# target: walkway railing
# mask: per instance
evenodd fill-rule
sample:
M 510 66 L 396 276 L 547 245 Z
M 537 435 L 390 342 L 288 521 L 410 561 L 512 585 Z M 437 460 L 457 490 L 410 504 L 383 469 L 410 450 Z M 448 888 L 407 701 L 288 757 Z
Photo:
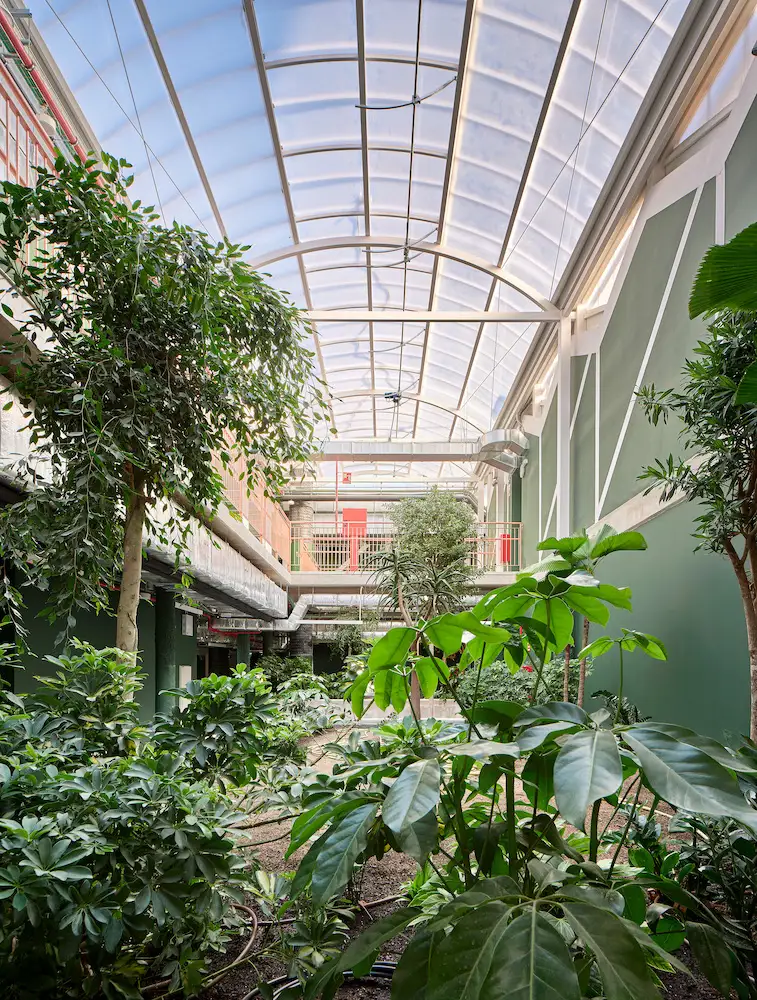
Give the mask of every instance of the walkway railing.
M 290 524 L 289 520 L 277 503 L 266 497 L 262 481 L 248 492 L 246 478 L 240 480 L 241 464 L 237 463 L 228 470 L 222 469 L 219 462 L 217 467 L 223 481 L 228 500 L 247 522 L 253 533 L 270 548 L 273 555 L 285 566 L 289 569 L 290 561 Z
M 291 522 L 291 569 L 295 572 L 372 572 L 375 568 L 375 555 L 392 547 L 395 532 L 394 525 L 387 521 L 371 521 L 367 523 L 339 522 L 332 520 Z M 480 522 L 476 535 L 468 540 L 470 564 L 482 572 L 512 572 L 521 568 L 521 522 Z

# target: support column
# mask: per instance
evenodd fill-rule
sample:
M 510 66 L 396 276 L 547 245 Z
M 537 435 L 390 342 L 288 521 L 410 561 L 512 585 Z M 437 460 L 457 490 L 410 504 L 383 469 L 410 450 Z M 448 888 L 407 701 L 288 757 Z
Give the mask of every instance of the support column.
M 498 572 L 502 572 L 507 568 L 504 559 L 505 555 L 502 536 L 505 531 L 504 523 L 506 519 L 506 514 L 505 501 L 506 497 L 505 488 L 505 473 L 502 471 L 498 471 L 495 485 L 496 535 L 496 568 Z
M 310 502 L 297 500 L 292 502 L 288 512 L 289 519 L 295 527 L 291 530 L 291 570 L 296 571 L 304 571 L 311 568 L 312 536 L 312 529 L 314 518 L 314 505 Z
M 271 655 L 275 653 L 275 643 L 274 638 L 276 634 L 272 631 L 262 631 L 262 639 L 263 655 Z
M 155 652 L 156 674 L 156 697 L 155 704 L 156 712 L 168 713 L 177 703 L 175 698 L 160 694 L 164 690 L 176 688 L 178 684 L 175 644 L 176 626 L 176 616 L 173 590 L 158 587 L 155 592 Z
M 557 473 L 556 532 L 557 537 L 563 537 L 570 534 L 570 434 L 571 412 L 571 339 L 572 321 L 568 316 L 560 320 L 558 337 L 557 386 Z
M 236 637 L 237 665 L 242 664 L 249 666 L 250 660 L 250 637 L 249 633 L 239 633 Z

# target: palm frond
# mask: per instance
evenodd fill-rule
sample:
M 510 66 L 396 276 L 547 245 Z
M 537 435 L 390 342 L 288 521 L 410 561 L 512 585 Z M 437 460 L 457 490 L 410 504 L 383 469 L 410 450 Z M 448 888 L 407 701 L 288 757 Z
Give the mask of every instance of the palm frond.
M 726 244 L 712 246 L 705 255 L 698 270 L 689 300 L 689 314 L 692 319 L 702 314 L 709 315 L 724 309 L 730 309 L 737 312 L 757 312 L 757 222 L 742 230 Z

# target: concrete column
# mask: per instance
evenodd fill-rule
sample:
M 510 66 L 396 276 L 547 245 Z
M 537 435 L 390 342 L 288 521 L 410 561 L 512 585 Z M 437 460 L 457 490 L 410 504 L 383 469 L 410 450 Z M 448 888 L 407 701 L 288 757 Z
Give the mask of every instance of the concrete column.
M 176 626 L 176 616 L 173 591 L 158 587 L 155 592 L 155 652 L 156 674 L 156 712 L 168 712 L 177 704 L 176 699 L 165 695 L 161 695 L 161 691 L 176 688 L 178 684 L 175 644 Z
M 275 633 L 272 631 L 262 631 L 262 637 L 263 655 L 271 655 L 275 653 Z
M 243 663 L 248 666 L 250 662 L 250 637 L 249 633 L 240 633 L 236 636 L 237 664 L 241 664 Z
M 314 518 L 314 506 L 311 502 L 296 500 L 291 503 L 288 513 L 291 522 L 298 525 L 297 529 L 291 533 L 291 569 L 296 572 L 308 567 L 309 559 L 304 558 L 311 549 L 312 533 L 312 526 Z

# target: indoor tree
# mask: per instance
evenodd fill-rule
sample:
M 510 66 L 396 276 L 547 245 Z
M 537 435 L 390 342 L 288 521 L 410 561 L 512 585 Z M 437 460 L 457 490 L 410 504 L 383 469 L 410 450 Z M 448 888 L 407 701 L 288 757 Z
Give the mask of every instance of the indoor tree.
M 435 487 L 422 497 L 405 499 L 391 507 L 389 517 L 395 528 L 391 549 L 375 554 L 373 578 L 377 590 L 386 593 L 385 605 L 398 614 L 406 625 L 411 625 L 417 618 L 428 619 L 442 613 L 458 611 L 471 591 L 471 582 L 477 574 L 476 566 L 471 565 L 469 540 L 476 535 L 476 518 L 471 506 L 451 494 Z M 420 689 L 417 677 L 412 675 L 413 702 L 418 711 L 420 706 Z
M 750 714 L 750 737 L 757 738 L 757 405 L 742 398 L 739 389 L 747 373 L 757 365 L 757 319 L 753 314 L 724 311 L 709 325 L 709 336 L 695 347 L 695 358 L 686 361 L 680 389 L 657 390 L 653 384 L 640 390 L 640 400 L 652 425 L 675 417 L 681 422 L 680 439 L 688 458 L 659 459 L 644 470 L 640 478 L 652 481 L 649 490 L 661 484 L 663 503 L 678 494 L 698 504 L 700 512 L 695 519 L 699 547 L 728 557 L 738 582 L 746 623 L 750 670 L 751 709 Z
M 281 481 L 288 463 L 302 460 L 324 403 L 312 376 L 311 354 L 303 347 L 303 328 L 297 308 L 244 263 L 245 248 L 211 240 L 206 234 L 178 224 L 160 226 L 153 210 L 129 199 L 126 162 L 107 155 L 84 164 L 58 157 L 54 172 L 39 168 L 35 188 L 4 182 L 0 187 L 0 267 L 7 275 L 24 317 L 4 352 L 3 372 L 27 410 L 32 460 L 48 459 L 49 475 L 32 483 L 26 499 L 0 512 L 0 555 L 23 569 L 27 582 L 48 591 L 47 615 L 66 620 L 65 636 L 74 626 L 77 609 L 110 610 L 109 589 L 119 587 L 115 645 L 132 654 L 138 649 L 137 617 L 145 531 L 172 547 L 179 567 L 194 518 L 209 520 L 225 500 L 221 472 L 240 460 L 248 489 L 262 477 L 270 489 Z M 20 472 L 33 477 L 34 461 L 25 461 Z

